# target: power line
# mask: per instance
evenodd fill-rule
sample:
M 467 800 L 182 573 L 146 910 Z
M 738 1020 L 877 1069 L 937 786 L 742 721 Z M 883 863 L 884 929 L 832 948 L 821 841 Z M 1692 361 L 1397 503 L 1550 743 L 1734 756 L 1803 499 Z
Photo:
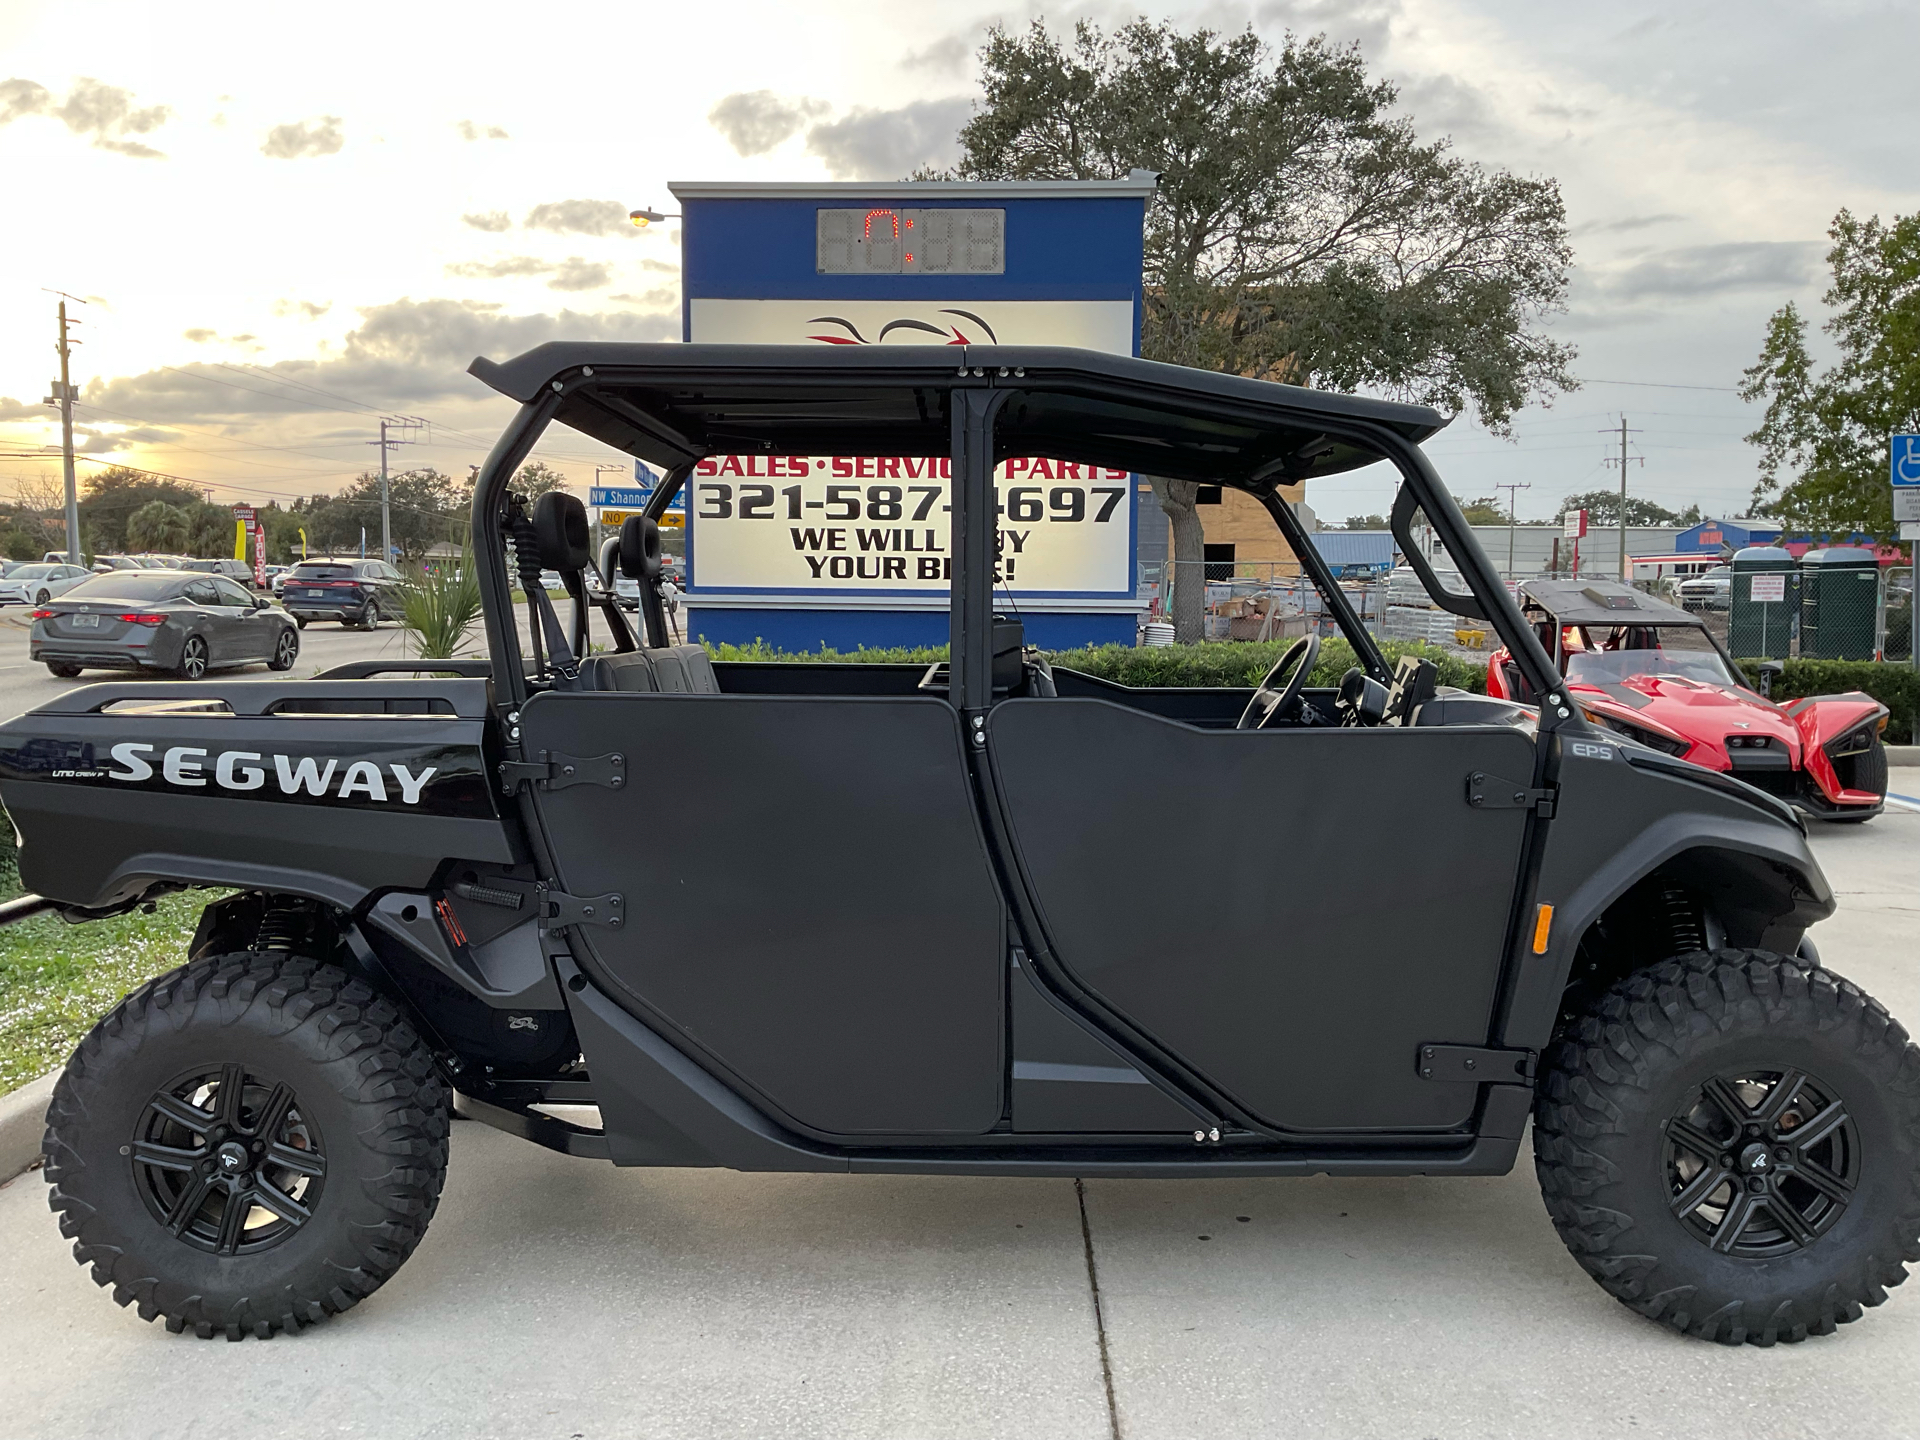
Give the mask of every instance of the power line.
M 1738 388 L 1657 382 L 1614 380 L 1591 377 L 1581 377 L 1581 384 L 1593 384 L 1703 391 L 1739 394 Z

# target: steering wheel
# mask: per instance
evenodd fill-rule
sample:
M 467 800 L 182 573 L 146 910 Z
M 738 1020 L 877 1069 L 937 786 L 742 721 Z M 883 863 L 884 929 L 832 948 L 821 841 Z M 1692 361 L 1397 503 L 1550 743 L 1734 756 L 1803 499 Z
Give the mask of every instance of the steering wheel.
M 1285 716 L 1297 707 L 1307 679 L 1316 664 L 1321 644 L 1318 634 L 1308 634 L 1292 644 L 1263 679 L 1239 720 L 1236 728 L 1242 730 L 1265 728 L 1276 715 Z

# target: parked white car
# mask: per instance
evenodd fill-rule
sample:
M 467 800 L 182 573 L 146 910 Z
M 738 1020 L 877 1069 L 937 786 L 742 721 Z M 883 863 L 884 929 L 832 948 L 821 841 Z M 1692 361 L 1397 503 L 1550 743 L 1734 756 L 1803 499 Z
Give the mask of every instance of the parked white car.
M 40 563 L 19 567 L 0 582 L 0 604 L 42 604 L 65 593 L 71 587 L 93 576 L 89 568 L 61 563 Z

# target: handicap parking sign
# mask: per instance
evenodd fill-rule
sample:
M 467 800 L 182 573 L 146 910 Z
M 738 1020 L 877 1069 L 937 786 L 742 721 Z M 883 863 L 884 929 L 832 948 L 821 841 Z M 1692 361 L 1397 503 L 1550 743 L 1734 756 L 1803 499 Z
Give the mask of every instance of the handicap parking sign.
M 1920 487 L 1920 434 L 1897 434 L 1892 437 L 1892 484 L 1896 487 Z

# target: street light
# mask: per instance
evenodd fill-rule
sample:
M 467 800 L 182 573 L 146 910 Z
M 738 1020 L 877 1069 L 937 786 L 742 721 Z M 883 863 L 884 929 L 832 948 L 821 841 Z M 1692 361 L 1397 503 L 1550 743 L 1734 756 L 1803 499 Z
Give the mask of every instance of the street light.
M 648 208 L 632 210 L 628 217 L 636 227 L 644 229 L 651 224 L 662 222 L 666 220 L 684 218 L 679 214 L 668 214 Z

